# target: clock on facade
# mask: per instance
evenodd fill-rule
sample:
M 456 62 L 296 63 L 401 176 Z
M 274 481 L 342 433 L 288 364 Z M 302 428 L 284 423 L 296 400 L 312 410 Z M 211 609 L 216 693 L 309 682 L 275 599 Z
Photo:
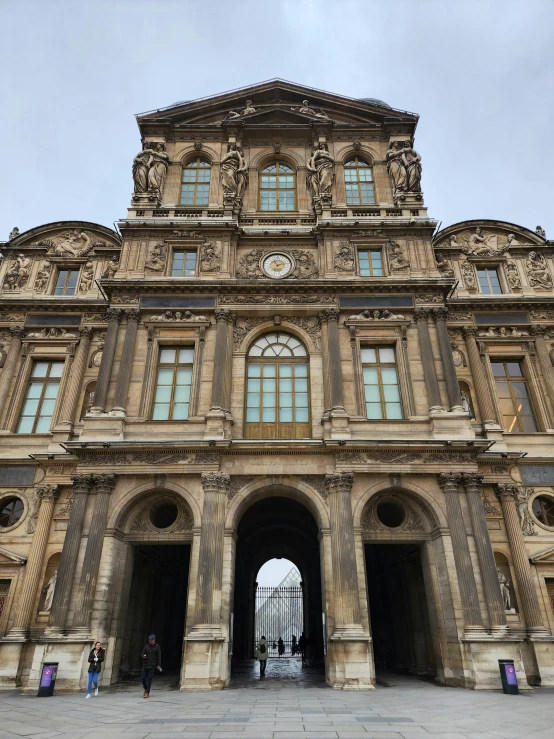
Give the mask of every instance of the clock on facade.
M 283 278 L 290 274 L 293 269 L 293 263 L 292 258 L 285 254 L 281 253 L 272 253 L 264 257 L 262 261 L 262 269 L 267 276 L 271 278 Z

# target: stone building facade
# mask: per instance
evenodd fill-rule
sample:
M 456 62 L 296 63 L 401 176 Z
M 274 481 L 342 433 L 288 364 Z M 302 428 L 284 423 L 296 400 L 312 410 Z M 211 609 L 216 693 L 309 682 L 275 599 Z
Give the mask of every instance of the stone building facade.
M 372 689 L 379 667 L 432 676 L 444 684 L 480 689 L 499 688 L 498 658 L 514 659 L 520 687 L 554 684 L 554 373 L 553 245 L 541 231 L 492 220 L 470 220 L 441 230 L 427 212 L 421 186 L 421 158 L 412 145 L 418 117 L 373 99 L 355 100 L 277 80 L 138 116 L 143 148 L 132 163 L 134 189 L 127 216 L 113 230 L 93 223 L 70 221 L 41 225 L 1 243 L 0 284 L 0 687 L 36 691 L 42 661 L 59 661 L 58 689 L 75 690 L 85 685 L 87 653 L 95 639 L 107 644 L 104 683 L 137 669 L 140 647 L 152 629 L 164 644 L 164 666 L 180 671 L 180 689 L 220 689 L 230 684 L 233 660 L 252 656 L 255 576 L 270 557 L 291 558 L 303 575 L 305 628 L 313 658 L 323 661 L 327 683 L 341 689 Z

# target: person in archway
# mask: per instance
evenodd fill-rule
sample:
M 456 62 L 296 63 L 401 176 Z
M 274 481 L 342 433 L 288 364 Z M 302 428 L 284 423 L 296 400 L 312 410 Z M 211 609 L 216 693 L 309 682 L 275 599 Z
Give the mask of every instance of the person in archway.
M 260 663 L 260 678 L 265 677 L 266 666 L 267 662 L 268 654 L 267 642 L 265 636 L 262 636 L 259 641 L 256 650 L 256 657 Z
M 156 638 L 155 634 L 151 634 L 148 639 L 148 642 L 142 650 L 142 664 L 141 677 L 144 690 L 143 698 L 149 698 L 153 676 L 155 670 L 162 671 L 161 664 L 161 650 L 160 645 L 156 643 Z
M 291 655 L 294 656 L 296 655 L 297 651 L 298 648 L 296 635 L 293 634 L 291 638 Z
M 306 655 L 308 643 L 307 637 L 303 631 L 299 639 L 298 644 L 298 648 L 301 654 L 302 663 L 304 663 L 306 659 Z
M 282 637 L 279 637 L 278 642 L 278 652 L 279 658 L 284 655 L 285 651 L 285 645 L 283 640 Z
M 105 651 L 101 646 L 101 642 L 96 642 L 95 645 L 89 654 L 88 660 L 89 664 L 88 673 L 88 688 L 86 698 L 90 700 L 92 687 L 94 684 L 95 692 L 95 696 L 98 696 L 98 681 L 102 664 L 105 658 Z

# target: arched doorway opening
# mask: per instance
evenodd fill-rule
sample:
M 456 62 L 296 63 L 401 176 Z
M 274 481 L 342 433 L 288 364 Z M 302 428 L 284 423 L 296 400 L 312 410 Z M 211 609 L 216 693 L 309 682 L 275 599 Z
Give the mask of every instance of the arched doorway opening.
M 262 637 L 266 638 L 268 645 L 268 652 L 271 657 L 300 658 L 298 646 L 299 639 L 304 629 L 303 584 L 301 573 L 294 563 L 285 558 L 275 558 L 267 561 L 260 569 L 256 577 L 254 641 L 256 645 Z
M 317 524 L 309 510 L 296 500 L 278 494 L 258 501 L 248 508 L 241 518 L 237 531 L 233 617 L 233 653 L 232 674 L 241 674 L 241 664 L 246 660 L 252 660 L 255 655 L 256 631 L 256 578 L 263 564 L 274 558 L 286 558 L 296 565 L 301 576 L 302 608 L 302 625 L 309 642 L 307 653 L 307 662 L 310 667 L 318 665 L 323 669 L 322 592 L 320 566 L 320 553 Z M 272 673 L 268 667 L 268 677 Z

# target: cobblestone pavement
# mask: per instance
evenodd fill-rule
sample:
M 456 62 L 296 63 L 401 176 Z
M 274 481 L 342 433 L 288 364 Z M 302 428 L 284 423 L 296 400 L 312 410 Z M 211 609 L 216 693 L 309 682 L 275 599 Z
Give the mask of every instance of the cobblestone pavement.
M 382 683 L 390 686 L 362 692 L 335 691 L 322 684 L 307 684 L 299 691 L 296 677 L 283 678 L 286 667 L 269 664 L 262 690 L 258 690 L 254 679 L 245 688 L 210 692 L 183 693 L 171 688 L 172 681 L 167 677 L 155 682 L 150 700 L 143 700 L 140 684 L 127 684 L 100 691 L 99 697 L 85 700 L 84 693 L 41 699 L 12 692 L 0 693 L 0 739 L 23 737 L 38 739 L 57 737 L 108 739 L 119 737 L 126 739 L 317 739 L 497 739 L 554 739 L 554 689 L 537 689 L 518 696 L 506 696 L 501 693 L 479 692 L 444 687 L 420 680 L 386 676 Z M 280 677 L 270 678 L 270 667 L 274 667 Z

